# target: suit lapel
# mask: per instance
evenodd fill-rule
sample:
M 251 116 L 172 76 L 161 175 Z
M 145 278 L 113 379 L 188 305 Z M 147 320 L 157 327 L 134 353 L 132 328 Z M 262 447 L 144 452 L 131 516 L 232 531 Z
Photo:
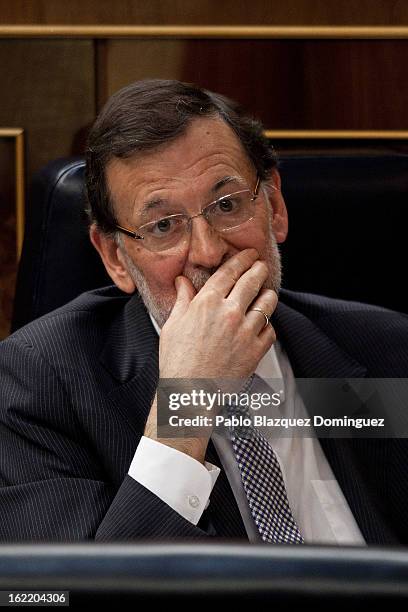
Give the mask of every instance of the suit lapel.
M 370 489 L 365 473 L 369 455 L 379 465 L 386 460 L 387 445 L 382 444 L 382 440 L 371 440 L 320 438 L 320 443 L 336 478 L 365 539 L 369 543 L 395 543 L 397 540 L 383 518 L 380 510 L 381 502 Z M 325 334 L 312 320 L 280 301 L 273 317 L 273 323 L 278 338 L 288 355 L 295 377 L 300 378 L 364 378 L 367 374 L 366 369 Z M 313 413 L 313 406 L 309 412 Z
M 238 507 L 234 495 L 225 472 L 222 468 L 214 487 L 211 496 L 211 502 L 209 508 L 209 512 L 214 527 L 219 537 L 247 539 L 247 533 Z M 220 467 L 222 465 L 212 441 L 210 439 L 206 454 L 206 460 Z
M 107 340 L 100 356 L 100 360 L 103 366 L 111 375 L 117 383 L 108 394 L 107 398 L 113 406 L 126 420 L 130 427 L 139 438 L 144 428 L 157 387 L 159 371 L 158 362 L 158 351 L 159 341 L 148 314 L 137 292 L 128 301 L 120 314 L 113 322 L 107 334 Z
M 301 378 L 364 378 L 367 372 L 365 368 L 342 349 L 331 339 L 310 319 L 296 310 L 279 301 L 278 305 L 274 314 L 272 320 L 278 339 L 282 344 L 289 357 L 292 369 L 296 377 Z

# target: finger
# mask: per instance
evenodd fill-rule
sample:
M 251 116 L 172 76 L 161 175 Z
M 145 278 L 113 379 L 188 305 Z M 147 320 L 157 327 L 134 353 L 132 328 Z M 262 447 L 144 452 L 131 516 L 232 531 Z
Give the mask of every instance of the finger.
M 261 349 L 262 353 L 261 354 L 261 358 L 264 356 L 276 341 L 276 334 L 273 326 L 269 323 L 261 332 L 258 336 L 258 341 L 260 341 Z
M 258 258 L 258 253 L 254 248 L 243 250 L 233 256 L 224 263 L 218 269 L 207 281 L 201 292 L 212 290 L 217 291 L 222 297 L 226 297 L 239 279 L 253 264 Z
M 252 266 L 252 267 L 243 274 L 232 289 L 227 299 L 239 304 L 240 308 L 244 314 L 250 305 L 257 297 L 269 275 L 268 267 L 264 261 L 257 260 Z
M 246 321 L 254 332 L 258 335 L 261 333 L 266 326 L 267 322 L 270 326 L 269 320 L 275 310 L 278 300 L 276 292 L 270 289 L 262 289 L 262 290 L 259 296 L 250 306 L 246 314 Z
M 176 297 L 176 301 L 174 306 L 172 310 L 171 316 L 175 315 L 179 316 L 185 313 L 190 303 L 196 294 L 196 290 L 190 280 L 183 276 L 179 276 L 175 278 Z

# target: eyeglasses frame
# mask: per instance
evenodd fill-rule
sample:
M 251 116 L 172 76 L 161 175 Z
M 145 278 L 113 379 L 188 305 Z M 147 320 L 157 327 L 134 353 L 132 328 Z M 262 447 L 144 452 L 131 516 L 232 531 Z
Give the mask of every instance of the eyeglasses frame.
M 143 240 L 145 236 L 137 234 L 137 231 L 152 222 L 144 224 L 138 228 L 136 228 L 136 232 L 117 224 L 114 226 L 116 230 L 121 232 L 135 240 Z M 238 191 L 221 197 L 217 199 L 203 207 L 200 213 L 192 216 L 188 217 L 187 221 L 190 222 L 191 220 L 200 216 L 205 216 L 205 210 L 216 202 L 223 199 L 228 197 L 234 193 L 241 193 Z M 252 195 L 251 202 L 256 200 L 259 195 L 259 188 L 261 179 L 258 173 L 257 178 L 255 186 Z M 221 230 L 220 233 L 228 231 L 235 228 L 229 228 L 225 230 Z M 169 216 L 178 216 L 183 213 L 178 213 L 175 215 L 171 215 Z M 234 227 L 238 227 L 243 224 L 238 225 Z M 251 217 L 249 220 L 254 217 Z

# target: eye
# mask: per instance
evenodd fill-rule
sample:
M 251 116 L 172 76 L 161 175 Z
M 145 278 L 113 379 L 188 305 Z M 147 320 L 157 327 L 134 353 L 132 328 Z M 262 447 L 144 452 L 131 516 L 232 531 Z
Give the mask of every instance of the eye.
M 168 231 L 171 227 L 171 220 L 167 218 L 163 219 L 159 220 L 156 225 L 158 233 L 164 233 Z
M 176 216 L 172 216 L 163 218 L 156 222 L 149 224 L 149 227 L 147 229 L 149 234 L 153 236 L 158 238 L 169 235 L 177 231 L 181 227 L 183 223 L 183 218 Z
M 215 212 L 222 213 L 230 213 L 234 212 L 239 208 L 240 204 L 240 200 L 238 196 L 228 196 L 217 201 L 215 208 Z

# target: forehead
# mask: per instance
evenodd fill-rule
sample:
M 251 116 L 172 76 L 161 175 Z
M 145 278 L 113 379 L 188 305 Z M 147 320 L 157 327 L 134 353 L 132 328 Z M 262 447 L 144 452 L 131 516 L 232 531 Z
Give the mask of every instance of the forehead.
M 148 199 L 154 196 L 173 198 L 194 191 L 199 192 L 211 188 L 213 184 L 228 175 L 239 176 L 249 181 L 253 178 L 253 167 L 237 136 L 225 122 L 218 118 L 201 118 L 193 121 L 184 134 L 172 142 L 150 152 L 135 155 L 127 159 L 113 159 L 106 168 L 106 176 L 109 190 L 117 212 L 124 212 L 128 215 L 132 214 Z

